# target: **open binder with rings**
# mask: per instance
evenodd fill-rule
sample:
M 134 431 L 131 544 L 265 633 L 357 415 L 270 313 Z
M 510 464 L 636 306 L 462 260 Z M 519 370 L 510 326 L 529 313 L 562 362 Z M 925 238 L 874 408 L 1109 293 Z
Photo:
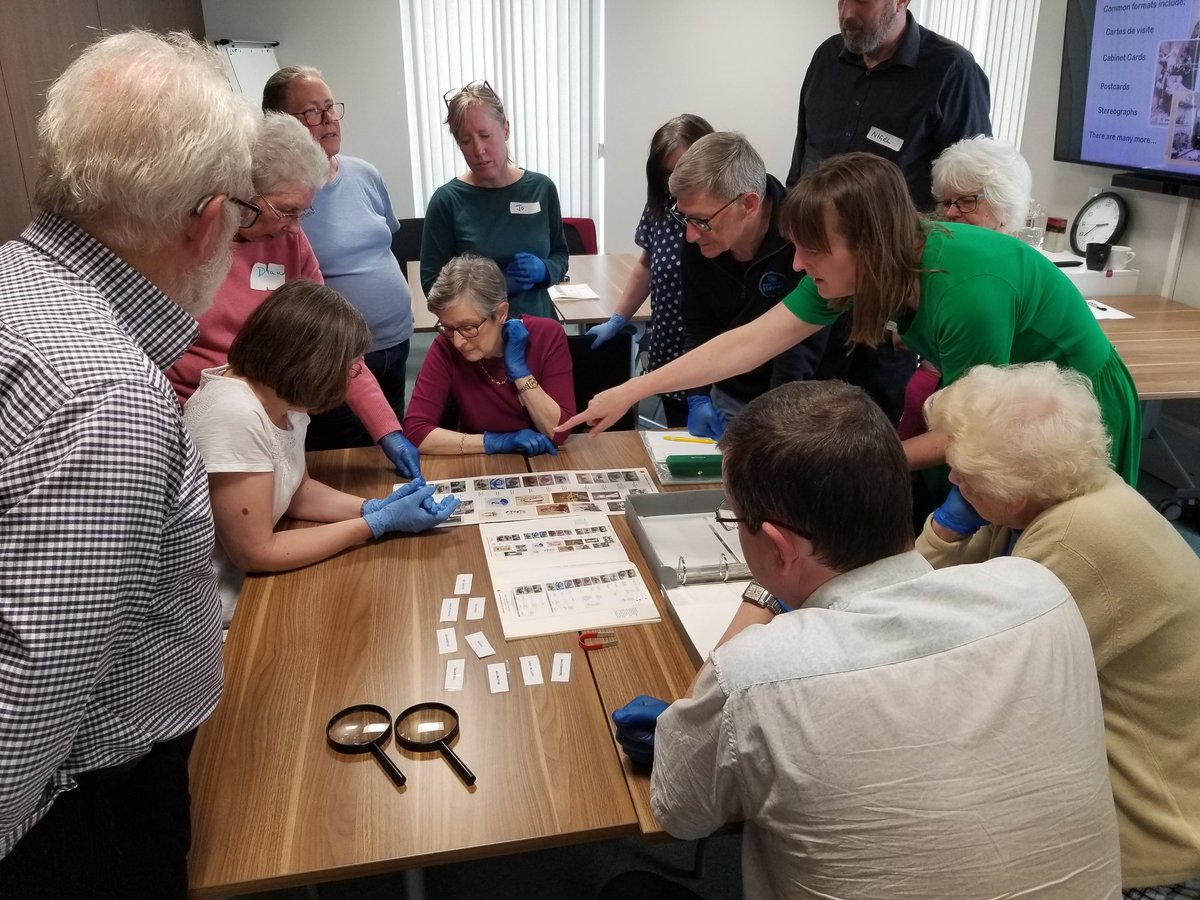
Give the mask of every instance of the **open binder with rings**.
M 698 563 L 689 567 L 685 556 L 679 556 L 676 568 L 676 576 L 680 585 L 695 584 L 707 584 L 732 581 L 747 580 L 751 578 L 749 567 L 743 562 L 730 558 L 726 553 L 721 553 L 716 563 Z

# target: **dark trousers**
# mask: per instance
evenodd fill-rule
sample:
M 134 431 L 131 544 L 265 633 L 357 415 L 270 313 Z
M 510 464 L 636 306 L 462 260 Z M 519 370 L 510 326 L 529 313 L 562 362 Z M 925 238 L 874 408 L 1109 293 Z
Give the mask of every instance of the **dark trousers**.
M 850 353 L 849 368 L 844 380 L 863 388 L 882 409 L 894 425 L 898 424 L 904 409 L 905 389 L 917 366 L 917 357 L 910 349 L 894 347 L 889 337 L 875 347 L 856 345 Z
M 49 810 L 0 862 L 0 897 L 27 900 L 167 900 L 187 897 L 187 856 L 191 841 L 188 762 L 195 731 L 173 740 L 155 744 L 149 754 L 128 769 L 117 768 L 82 774 L 77 788 L 60 795 Z
M 603 886 L 597 900 L 703 900 L 700 895 L 677 883 L 654 873 L 639 870 L 626 872 L 613 878 Z
M 309 451 L 339 449 L 350 447 L 371 446 L 374 442 L 357 417 L 345 403 L 333 409 L 312 416 L 306 436 L 305 449 Z M 399 420 L 403 419 L 405 406 L 406 370 L 410 342 L 407 340 L 392 347 L 370 352 L 364 355 L 364 363 L 375 377 Z
M 672 398 L 665 395 L 660 395 L 665 423 L 668 428 L 683 428 L 687 427 L 688 409 L 686 400 Z

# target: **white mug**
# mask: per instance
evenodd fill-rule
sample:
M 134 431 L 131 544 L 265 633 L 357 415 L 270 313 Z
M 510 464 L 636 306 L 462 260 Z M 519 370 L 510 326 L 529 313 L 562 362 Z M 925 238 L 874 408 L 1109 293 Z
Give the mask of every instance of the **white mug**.
M 1110 250 L 1109 257 L 1106 267 L 1111 270 L 1125 270 L 1137 255 L 1129 246 L 1113 245 Z

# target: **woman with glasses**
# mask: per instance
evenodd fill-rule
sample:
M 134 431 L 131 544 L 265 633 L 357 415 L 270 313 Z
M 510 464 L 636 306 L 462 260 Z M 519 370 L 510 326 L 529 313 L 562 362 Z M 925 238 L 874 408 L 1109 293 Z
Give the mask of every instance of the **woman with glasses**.
M 468 170 L 435 191 L 425 214 L 421 252 L 421 282 L 427 295 L 445 264 L 457 254 L 472 253 L 493 259 L 504 273 L 511 312 L 552 318 L 556 316 L 546 288 L 562 280 L 568 266 L 568 249 L 564 235 L 557 188 L 547 176 L 517 167 L 508 156 L 509 123 L 499 98 L 486 81 L 473 83 L 444 97 L 448 111 L 446 122 L 468 166 Z
M 562 425 L 565 430 L 587 421 L 600 431 L 616 421 L 633 403 L 655 393 L 705 384 L 752 368 L 850 311 L 852 341 L 871 344 L 889 321 L 896 322 L 900 336 L 912 349 L 938 366 L 946 386 L 977 365 L 1049 361 L 1089 376 L 1112 441 L 1110 458 L 1115 469 L 1130 485 L 1136 485 L 1141 444 L 1139 403 L 1132 378 L 1073 282 L 1039 251 L 1007 235 L 958 223 L 937 223 L 921 220 L 897 166 L 873 154 L 853 153 L 830 158 L 803 176 L 790 193 L 781 208 L 781 228 L 796 247 L 794 266 L 808 274 L 784 301 L 751 323 L 725 333 L 658 370 L 596 395 L 585 411 Z M 903 442 L 911 469 L 923 469 L 945 462 L 946 436 L 930 431 Z
M 386 187 L 378 170 L 370 162 L 341 153 L 341 123 L 346 105 L 336 101 L 318 69 L 294 65 L 277 71 L 264 85 L 262 110 L 284 112 L 302 122 L 327 156 L 327 182 L 312 201 L 313 212 L 302 225 L 316 253 L 326 283 L 346 297 L 364 315 L 371 332 L 371 345 L 364 359 L 397 418 L 403 417 L 409 344 L 413 329 L 411 295 L 404 275 L 391 249 L 392 237 L 399 228 Z M 372 440 L 351 409 L 344 405 L 314 418 L 309 429 L 308 450 L 368 445 Z
M 524 452 L 528 456 L 551 452 L 569 435 L 554 433 L 557 426 L 576 412 L 570 357 L 563 328 L 554 320 L 530 315 L 510 317 L 505 276 L 493 260 L 468 254 L 449 260 L 428 293 L 428 309 L 437 316 L 437 332 L 416 380 L 404 428 L 423 453 L 439 455 Z
M 252 174 L 255 195 L 245 209 L 232 246 L 232 265 L 215 296 L 212 306 L 200 317 L 198 339 L 166 374 L 183 404 L 198 387 L 203 369 L 225 365 L 232 341 L 250 314 L 279 286 L 298 277 L 322 283 L 322 273 L 310 244 L 301 227 L 317 190 L 326 182 L 328 162 L 302 125 L 292 117 L 273 112 L 262 118 L 253 151 Z M 419 454 L 403 435 L 399 421 L 372 374 L 368 373 L 352 387 L 347 402 L 402 477 L 419 476 Z
M 1031 202 L 1032 176 L 1028 165 L 1016 148 L 1004 141 L 982 135 L 958 141 L 942 152 L 932 164 L 932 190 L 938 217 L 948 221 L 958 221 L 1014 235 L 1023 227 Z
M 635 242 L 642 250 L 610 320 L 592 327 L 586 332 L 593 336 L 592 349 L 598 348 L 621 330 L 648 295 L 651 299 L 651 313 L 648 370 L 655 370 L 683 353 L 684 331 L 680 307 L 681 297 L 680 267 L 685 241 L 685 225 L 669 213 L 671 202 L 667 182 L 681 156 L 697 139 L 713 132 L 712 126 L 703 118 L 688 113 L 672 119 L 659 128 L 653 136 L 646 165 L 647 201 L 635 233 Z M 689 408 L 681 392 L 661 396 L 665 422 L 670 427 L 686 427 Z
M 204 370 L 200 386 L 186 404 L 183 417 L 205 463 L 219 547 L 216 556 L 226 625 L 230 621 L 244 572 L 279 572 L 305 566 L 393 531 L 419 532 L 445 521 L 459 504 L 453 496 L 434 503 L 434 488 L 416 478 L 383 500 L 369 500 L 341 492 L 308 477 L 303 442 L 310 414 L 343 402 L 350 384 L 363 372 L 362 356 L 371 339 L 364 320 L 351 304 L 330 288 L 299 278 L 278 289 L 249 316 L 230 347 L 227 364 Z M 275 526 L 284 514 L 297 519 L 325 523 L 319 527 L 277 532 Z

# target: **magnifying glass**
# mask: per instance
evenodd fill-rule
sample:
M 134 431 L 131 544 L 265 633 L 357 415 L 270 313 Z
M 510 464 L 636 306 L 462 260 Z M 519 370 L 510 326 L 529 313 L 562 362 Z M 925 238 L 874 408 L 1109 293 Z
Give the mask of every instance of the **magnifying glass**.
M 475 785 L 476 777 L 448 745 L 459 733 L 459 720 L 456 711 L 448 705 L 436 702 L 418 703 L 403 711 L 396 721 L 396 732 L 397 742 L 406 749 L 417 752 L 438 750 L 468 786 Z
M 370 752 L 384 769 L 397 787 L 405 786 L 406 778 L 394 762 L 381 749 L 391 734 L 392 728 L 390 713 L 382 707 L 371 704 L 358 704 L 344 709 L 334 715 L 327 724 L 327 740 L 336 751 L 349 754 Z

